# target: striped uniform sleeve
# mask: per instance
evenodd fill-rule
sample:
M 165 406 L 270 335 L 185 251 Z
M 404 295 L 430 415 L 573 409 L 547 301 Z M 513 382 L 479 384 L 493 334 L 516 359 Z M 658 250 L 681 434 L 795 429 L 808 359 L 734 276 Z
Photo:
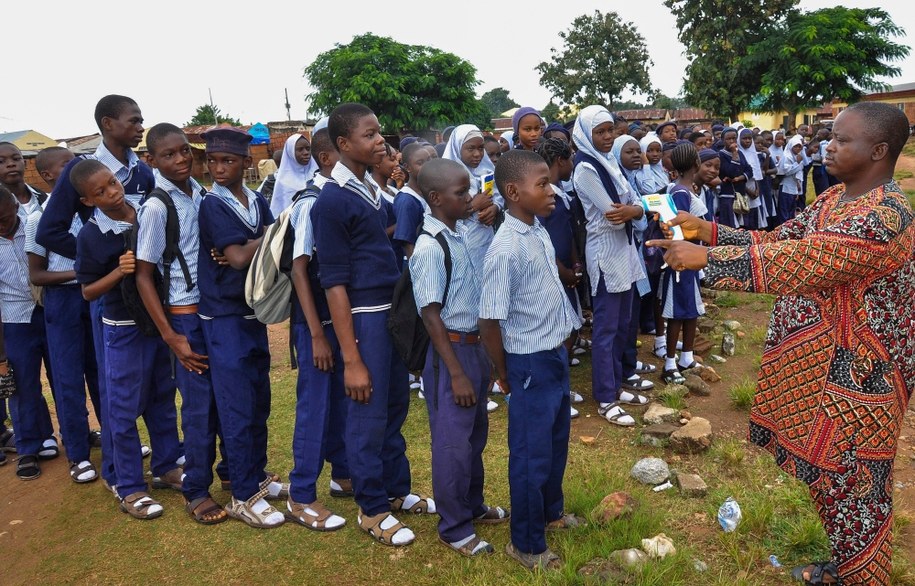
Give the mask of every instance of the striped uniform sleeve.
M 293 260 L 305 256 L 311 257 L 315 246 L 313 225 L 311 219 L 311 211 L 316 200 L 310 197 L 303 197 L 294 203 L 290 218 L 293 228 L 294 233 L 293 252 Z
M 48 256 L 46 248 L 38 244 L 36 240 L 38 223 L 41 217 L 41 212 L 36 211 L 29 215 L 25 224 L 25 252 L 45 258 Z
M 428 236 L 424 236 L 417 241 L 417 246 L 409 262 L 409 268 L 413 285 L 413 290 L 417 308 L 419 310 L 433 303 L 442 303 L 444 295 L 446 276 L 443 250 L 437 241 L 431 240 Z
M 136 259 L 155 264 L 162 260 L 166 242 L 167 207 L 158 199 L 151 198 L 143 204 L 139 210 L 137 218 L 138 229 Z
M 509 241 L 494 240 L 484 260 L 483 283 L 480 304 L 480 319 L 504 320 L 508 318 L 510 306 L 512 259 L 512 255 Z

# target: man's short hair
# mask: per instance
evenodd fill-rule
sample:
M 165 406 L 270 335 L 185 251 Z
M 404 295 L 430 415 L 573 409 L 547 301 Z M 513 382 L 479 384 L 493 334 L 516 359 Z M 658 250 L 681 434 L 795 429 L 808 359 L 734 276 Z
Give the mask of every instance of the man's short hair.
M 102 119 L 106 117 L 113 118 L 118 118 L 127 106 L 137 106 L 136 101 L 129 97 L 115 94 L 107 95 L 100 99 L 96 106 L 94 116 L 98 127 L 102 131 Z
M 84 190 L 85 184 L 88 179 L 97 173 L 108 168 L 102 163 L 95 159 L 83 159 L 74 165 L 71 169 L 69 175 L 69 179 L 72 185 L 81 197 L 86 197 Z
M 348 137 L 353 130 L 357 125 L 359 120 L 366 116 L 375 114 L 372 110 L 363 104 L 353 103 L 345 103 L 336 107 L 331 113 L 329 117 L 327 126 L 332 144 L 337 148 L 337 140 L 341 137 Z
M 525 175 L 529 173 L 531 168 L 537 165 L 546 164 L 544 160 L 540 155 L 533 151 L 528 151 L 520 149 L 512 149 L 503 154 L 499 159 L 495 169 L 495 180 L 498 190 L 504 194 L 508 183 L 517 182 L 521 181 Z
M 35 159 L 35 164 L 36 170 L 40 173 L 47 171 L 51 166 L 53 161 L 57 155 L 66 152 L 70 152 L 67 148 L 59 146 L 53 146 L 40 150 Z
M 166 136 L 177 135 L 186 136 L 182 129 L 170 123 L 159 123 L 150 128 L 146 137 L 146 143 L 148 151 L 152 154 L 155 154 L 159 144 Z
M 851 111 L 861 115 L 865 122 L 865 126 L 870 136 L 877 142 L 886 142 L 888 147 L 889 160 L 896 161 L 909 137 L 909 122 L 903 111 L 889 104 L 878 102 L 858 102 L 848 107 L 845 111 Z

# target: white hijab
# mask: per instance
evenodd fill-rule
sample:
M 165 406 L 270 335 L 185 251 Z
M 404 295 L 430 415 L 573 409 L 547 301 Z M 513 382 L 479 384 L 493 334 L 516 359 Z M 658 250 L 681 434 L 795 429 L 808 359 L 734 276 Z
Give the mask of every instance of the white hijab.
M 774 142 L 774 138 L 781 134 L 784 138 L 784 132 L 779 130 L 774 133 L 773 138 L 773 144 L 769 146 L 769 152 L 776 166 L 779 164 L 781 159 L 784 154 L 784 147 L 777 147 Z
M 623 175 L 616 160 L 611 153 L 604 153 L 597 151 L 592 142 L 592 132 L 594 128 L 606 122 L 614 122 L 613 116 L 604 106 L 592 105 L 581 110 L 576 120 L 572 133 L 575 144 L 578 149 L 597 160 L 609 174 L 620 197 L 620 201 L 624 200 L 623 195 L 631 190 L 629 183 Z
M 762 179 L 763 175 L 759 160 L 759 155 L 755 148 L 755 139 L 753 136 L 752 131 L 746 128 L 744 128 L 738 131 L 738 149 L 743 153 L 745 158 L 753 171 L 753 179 L 758 181 Z M 751 146 L 748 148 L 744 148 L 740 143 L 740 136 L 746 132 L 751 136 Z
M 276 181 L 270 205 L 271 212 L 277 216 L 292 203 L 293 196 L 306 187 L 308 180 L 306 172 L 308 166 L 300 164 L 296 159 L 295 148 L 297 141 L 304 135 L 297 133 L 292 135 L 286 140 L 280 165 L 276 173 Z
M 305 171 L 306 181 L 311 181 L 319 171 L 319 167 L 313 152 Z M 329 117 L 325 116 L 316 123 L 312 131 L 312 137 L 320 130 L 326 128 L 328 123 Z
M 471 178 L 471 195 L 478 193 L 481 187 L 481 180 L 485 175 L 494 173 L 495 167 L 484 148 L 482 159 L 476 168 L 470 168 L 461 160 L 461 150 L 464 144 L 470 139 L 483 137 L 482 133 L 476 125 L 470 124 L 463 124 L 456 127 L 449 137 L 441 158 L 457 161 L 465 166 Z

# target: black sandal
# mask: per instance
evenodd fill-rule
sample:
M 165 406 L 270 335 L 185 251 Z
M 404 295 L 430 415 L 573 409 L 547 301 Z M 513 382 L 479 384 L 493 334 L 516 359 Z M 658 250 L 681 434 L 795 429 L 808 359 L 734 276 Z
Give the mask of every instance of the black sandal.
M 698 367 L 699 363 L 697 361 L 693 361 L 687 366 L 683 366 L 678 363 L 677 368 L 680 372 Z
M 33 480 L 37 478 L 42 474 L 38 462 L 38 457 L 34 455 L 26 455 L 18 458 L 17 469 L 16 473 L 19 478 L 24 481 Z
M 675 369 L 665 369 L 662 373 L 661 377 L 663 382 L 668 385 L 675 384 L 681 384 L 685 383 L 685 378 L 680 374 L 679 370 Z
M 791 573 L 792 577 L 802 582 L 806 585 L 811 585 L 832 584 L 841 585 L 841 580 L 838 574 L 837 566 L 832 561 L 827 562 L 815 562 L 805 565 L 795 567 Z M 810 576 L 808 580 L 804 578 L 805 571 Z

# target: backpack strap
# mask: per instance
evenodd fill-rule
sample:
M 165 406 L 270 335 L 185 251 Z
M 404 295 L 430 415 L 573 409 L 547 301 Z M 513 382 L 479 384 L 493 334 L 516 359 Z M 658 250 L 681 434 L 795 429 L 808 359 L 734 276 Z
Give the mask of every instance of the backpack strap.
M 443 230 L 434 235 L 424 229 L 420 229 L 419 234 L 425 234 L 435 239 L 443 249 L 444 255 L 444 262 L 446 274 L 446 280 L 442 303 L 442 308 L 444 308 L 446 303 L 451 283 L 452 269 L 452 261 L 450 249 Z
M 186 283 L 186 291 L 191 291 L 195 286 L 186 260 L 179 247 L 180 231 L 180 226 L 176 208 L 170 195 L 163 189 L 156 187 L 147 195 L 147 199 L 152 198 L 158 199 L 166 206 L 167 214 L 165 230 L 166 241 L 163 253 L 163 266 L 164 270 L 163 279 L 163 303 L 166 307 L 169 303 L 168 289 L 170 282 L 171 265 L 177 258 Z

